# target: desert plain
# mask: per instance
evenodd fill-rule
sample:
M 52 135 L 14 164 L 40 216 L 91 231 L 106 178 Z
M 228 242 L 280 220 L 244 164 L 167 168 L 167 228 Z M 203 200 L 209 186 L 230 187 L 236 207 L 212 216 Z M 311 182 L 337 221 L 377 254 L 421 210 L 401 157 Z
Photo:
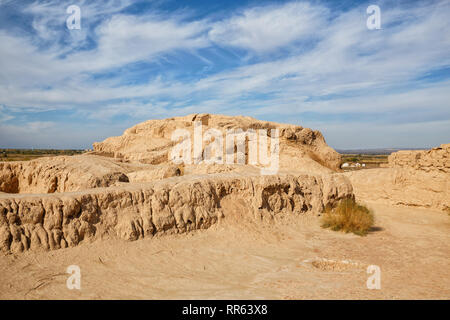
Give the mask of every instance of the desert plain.
M 390 155 L 387 167 L 344 172 L 340 168 L 342 157 L 328 145 L 320 132 L 299 126 L 262 121 L 242 116 L 236 117 L 208 114 L 195 114 L 162 120 L 149 120 L 126 130 L 123 135 L 93 144 L 93 150 L 81 155 L 38 158 L 32 161 L 0 162 L 0 299 L 450 299 L 450 186 L 450 143 L 429 150 L 399 151 Z M 275 128 L 279 134 L 279 155 L 277 173 L 261 174 L 261 166 L 250 161 L 252 134 L 247 135 L 243 149 L 217 144 L 227 154 L 236 153 L 236 159 L 245 159 L 243 163 L 173 162 L 172 152 L 178 143 L 171 138 L 178 128 L 194 134 L 197 122 L 205 131 L 220 133 L 244 131 L 248 133 L 267 132 L 268 141 Z M 374 225 L 365 236 L 323 229 L 320 222 L 325 209 L 347 199 L 353 199 L 371 209 L 375 218 Z M 80 266 L 81 274 L 81 290 L 69 290 L 66 283 L 69 275 L 66 271 L 70 265 Z M 380 289 L 368 288 L 368 266 L 378 266 L 380 271 Z M 205 139 L 199 154 L 204 155 L 217 139 Z

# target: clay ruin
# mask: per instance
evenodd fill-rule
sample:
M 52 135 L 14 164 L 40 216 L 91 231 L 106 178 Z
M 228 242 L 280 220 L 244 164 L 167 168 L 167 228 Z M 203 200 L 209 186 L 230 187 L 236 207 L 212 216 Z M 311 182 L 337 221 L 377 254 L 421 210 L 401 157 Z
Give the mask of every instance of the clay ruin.
M 268 220 L 277 215 L 301 215 L 321 212 L 325 206 L 332 205 L 341 199 L 353 196 L 352 186 L 347 178 L 339 173 L 340 155 L 327 145 L 320 132 L 298 126 L 259 121 L 249 117 L 233 117 L 205 114 L 196 114 L 163 120 L 151 120 L 137 125 L 125 131 L 122 136 L 109 138 L 102 142 L 94 144 L 94 150 L 83 155 L 45 158 L 24 162 L 0 163 L 0 251 L 16 253 L 31 250 L 50 250 L 74 246 L 83 242 L 112 237 L 131 240 L 171 233 L 182 233 L 197 229 L 205 229 L 228 216 L 221 203 L 231 197 L 244 203 L 245 213 L 257 221 Z M 278 129 L 280 138 L 279 170 L 276 175 L 260 175 L 259 167 L 246 162 L 242 164 L 174 164 L 168 157 L 174 145 L 171 135 L 175 129 L 193 130 L 194 121 L 201 121 L 205 129 L 214 128 L 223 132 L 232 129 Z

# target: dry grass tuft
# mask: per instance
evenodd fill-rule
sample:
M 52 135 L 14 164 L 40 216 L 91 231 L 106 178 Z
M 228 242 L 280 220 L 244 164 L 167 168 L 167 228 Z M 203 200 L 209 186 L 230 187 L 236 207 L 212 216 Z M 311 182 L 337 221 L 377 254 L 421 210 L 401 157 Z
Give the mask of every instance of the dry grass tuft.
M 342 201 L 334 208 L 326 207 L 322 220 L 322 228 L 330 228 L 335 231 L 351 232 L 364 237 L 374 224 L 374 217 L 372 212 L 366 207 L 357 203 L 354 199 L 347 199 Z
M 444 209 L 445 213 L 446 211 L 447 213 L 450 217 L 450 207 L 448 207 Z

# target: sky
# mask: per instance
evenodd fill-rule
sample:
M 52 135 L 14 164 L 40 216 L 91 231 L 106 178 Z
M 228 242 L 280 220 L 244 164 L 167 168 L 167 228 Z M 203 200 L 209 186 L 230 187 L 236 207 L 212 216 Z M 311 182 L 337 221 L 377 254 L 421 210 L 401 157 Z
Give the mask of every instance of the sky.
M 88 1 L 24 1 L 0 0 L 0 148 L 91 148 L 93 142 L 122 134 L 125 129 L 148 119 L 159 119 L 196 113 L 209 113 L 250 116 L 263 120 L 289 123 L 320 130 L 330 146 L 340 149 L 365 148 L 427 148 L 450 142 L 450 1 L 259 1 L 167 0 L 143 1 L 120 0 Z M 381 29 L 371 29 L 367 26 L 369 4 L 380 7 Z M 67 7 L 77 5 L 80 9 L 80 29 L 69 29 Z

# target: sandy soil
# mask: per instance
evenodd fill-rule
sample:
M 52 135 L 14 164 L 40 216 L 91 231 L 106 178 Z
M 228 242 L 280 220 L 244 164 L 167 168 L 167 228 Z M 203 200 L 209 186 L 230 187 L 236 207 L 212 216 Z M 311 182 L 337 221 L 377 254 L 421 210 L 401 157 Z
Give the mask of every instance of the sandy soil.
M 234 212 L 221 223 L 209 229 L 182 235 L 164 236 L 130 242 L 119 240 L 107 240 L 49 252 L 28 252 L 17 255 L 0 256 L 0 299 L 7 299 L 450 299 L 450 217 L 445 213 L 428 209 L 388 206 L 373 202 L 366 203 L 375 211 L 377 228 L 365 237 L 320 229 L 317 217 L 281 218 L 275 223 L 257 223 L 239 215 L 239 203 L 229 203 L 228 209 Z M 381 267 L 381 290 L 369 290 L 366 286 L 367 276 L 366 267 L 373 264 Z M 69 276 L 65 272 L 68 265 L 78 265 L 81 269 L 81 290 L 67 290 L 66 281 Z

